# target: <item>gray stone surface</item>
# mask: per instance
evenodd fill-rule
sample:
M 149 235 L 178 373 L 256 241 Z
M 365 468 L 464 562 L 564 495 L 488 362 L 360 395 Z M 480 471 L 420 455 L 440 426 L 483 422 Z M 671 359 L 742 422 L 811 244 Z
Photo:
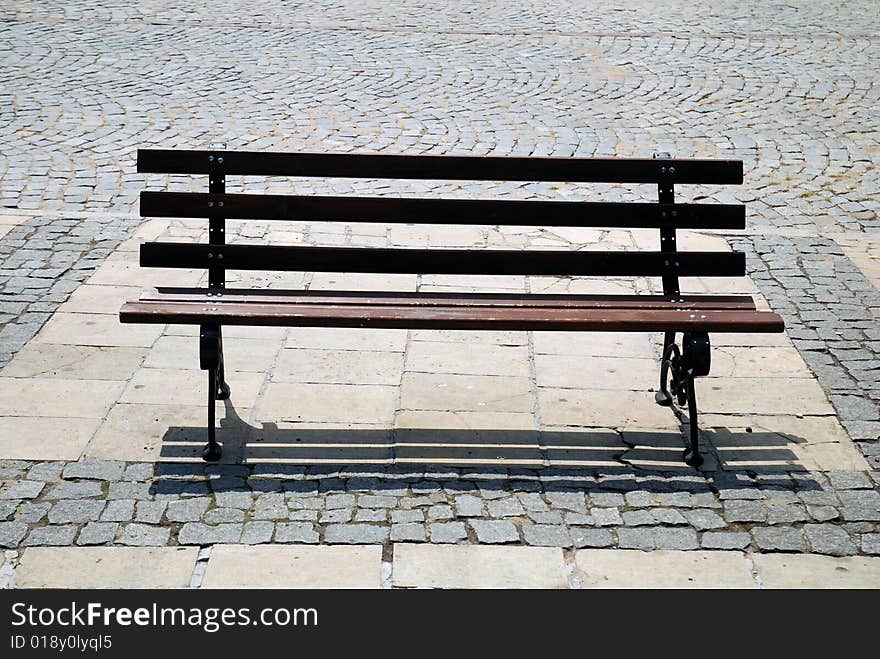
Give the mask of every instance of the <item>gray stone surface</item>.
M 766 551 L 782 551 L 805 552 L 807 548 L 804 538 L 803 533 L 800 529 L 788 527 L 761 527 L 753 529 L 752 533 L 755 543 L 759 549 Z
M 314 529 L 314 524 L 303 522 L 292 522 L 290 523 L 280 523 L 276 525 L 275 534 L 275 541 L 283 543 L 307 543 L 311 544 L 318 543 L 319 539 L 319 535 Z
M 434 543 L 456 543 L 467 538 L 467 534 L 464 523 L 460 522 L 447 522 L 443 523 L 430 523 L 429 530 L 430 541 Z
M 543 525 L 527 524 L 522 527 L 523 537 L 526 543 L 530 545 L 568 548 L 573 545 L 571 537 L 567 528 L 562 525 Z
M 9 548 L 16 548 L 28 532 L 28 525 L 24 523 L 15 521 L 5 521 L 0 523 L 0 547 Z
M 404 542 L 408 541 L 419 542 L 424 542 L 426 539 L 426 529 L 424 523 L 399 523 L 391 525 L 390 534 L 390 538 L 392 542 Z
M 124 526 L 122 532 L 117 541 L 119 544 L 133 546 L 164 546 L 168 544 L 171 529 L 168 527 L 163 527 L 138 523 L 129 523 Z
M 751 538 L 748 533 L 742 532 L 731 532 L 707 531 L 701 535 L 701 546 L 705 549 L 733 550 L 744 549 L 748 548 L 751 543 Z
M 826 524 L 806 524 L 804 530 L 812 550 L 817 553 L 839 556 L 851 555 L 857 553 L 857 548 L 845 530 L 837 526 Z
M 63 470 L 63 478 L 68 479 L 87 479 L 113 481 L 118 480 L 121 478 L 125 469 L 125 464 L 121 462 L 100 460 L 85 460 L 81 461 L 68 463 Z
M 32 530 L 22 544 L 24 546 L 68 546 L 72 544 L 77 532 L 77 527 L 73 525 L 54 525 L 50 526 L 37 527 Z
M 0 500 L 12 500 L 33 499 L 39 496 L 45 486 L 45 482 L 26 480 L 20 480 L 5 484 L 0 489 Z
M 210 525 L 194 522 L 190 522 L 183 525 L 179 533 L 178 540 L 181 545 L 205 545 L 238 543 L 242 536 L 243 524 L 224 524 Z
M 58 524 L 81 523 L 98 520 L 105 505 L 104 500 L 66 500 L 55 503 L 49 511 L 48 516 L 49 522 L 53 524 Z
M 259 544 L 271 542 L 275 529 L 275 524 L 268 521 L 252 521 L 244 524 L 241 538 L 241 542 L 245 544 Z
M 366 524 L 332 524 L 325 529 L 324 540 L 329 544 L 372 544 L 385 541 L 389 536 L 389 530 L 387 526 L 383 526 Z
M 119 524 L 114 522 L 89 522 L 80 531 L 76 543 L 79 545 L 100 545 L 112 543 L 115 538 Z
M 475 534 L 479 543 L 495 544 L 516 542 L 520 541 L 519 535 L 516 528 L 513 523 L 505 520 L 482 520 L 472 519 L 467 522 Z

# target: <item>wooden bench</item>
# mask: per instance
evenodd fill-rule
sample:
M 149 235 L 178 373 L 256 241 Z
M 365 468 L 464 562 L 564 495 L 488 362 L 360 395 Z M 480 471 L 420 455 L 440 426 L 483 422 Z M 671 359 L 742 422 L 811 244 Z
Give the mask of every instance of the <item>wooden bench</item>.
M 746 275 L 744 254 L 736 252 L 683 252 L 676 249 L 676 229 L 744 229 L 745 207 L 737 204 L 680 204 L 673 201 L 675 184 L 742 184 L 742 162 L 730 160 L 670 159 L 666 153 L 650 159 L 449 156 L 234 152 L 223 150 L 139 150 L 137 168 L 142 173 L 207 175 L 207 193 L 143 191 L 140 198 L 141 216 L 208 219 L 209 244 L 145 243 L 140 248 L 140 266 L 208 269 L 207 288 L 153 288 L 120 309 L 120 322 L 200 325 L 200 367 L 208 371 L 208 439 L 203 459 L 218 461 L 222 450 L 215 437 L 215 401 L 230 396 L 224 372 L 222 326 L 233 325 L 479 330 L 646 332 L 665 333 L 657 404 L 688 406 L 690 437 L 683 459 L 693 467 L 701 464 L 694 378 L 710 373 L 710 332 L 783 332 L 783 321 L 775 313 L 757 310 L 752 297 L 737 295 L 685 295 L 680 292 L 679 277 L 725 277 Z M 658 251 L 538 251 L 466 249 L 405 249 L 225 244 L 226 219 L 445 224 L 641 228 L 659 229 Z M 290 176 L 505 181 L 538 181 L 657 184 L 659 202 L 622 203 L 610 202 L 226 194 L 227 176 Z M 226 270 L 594 277 L 662 277 L 662 295 L 583 295 L 363 292 L 226 288 Z

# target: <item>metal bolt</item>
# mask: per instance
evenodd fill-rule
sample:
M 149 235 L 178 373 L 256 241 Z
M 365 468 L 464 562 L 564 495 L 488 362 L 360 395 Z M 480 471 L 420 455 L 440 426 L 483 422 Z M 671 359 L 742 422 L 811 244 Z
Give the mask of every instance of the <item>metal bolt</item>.
M 675 169 L 674 167 L 670 167 L 669 169 L 669 173 L 671 174 L 675 174 Z M 219 160 L 222 162 L 222 159 Z
M 676 217 L 677 215 L 677 211 L 673 210 L 671 213 L 672 217 Z
M 217 258 L 220 260 L 224 259 L 223 258 L 223 254 L 221 253 L 217 255 Z
M 666 211 L 661 211 L 661 217 L 666 219 L 667 215 Z
M 208 257 L 209 259 L 213 258 L 213 254 L 212 253 L 208 253 Z
M 660 168 L 661 174 L 665 174 L 667 170 L 667 168 L 666 167 L 662 167 Z
M 690 318 L 692 319 L 696 318 L 695 314 L 690 314 Z
M 208 208 L 213 207 L 213 202 L 211 201 L 208 202 Z
M 217 162 L 220 164 L 224 163 L 223 162 L 223 157 L 218 157 Z
M 213 155 L 209 155 L 209 162 L 213 162 L 214 158 Z
M 218 204 L 219 207 L 223 207 L 224 203 L 223 201 L 219 201 Z
M 700 317 L 701 319 L 705 319 L 708 317 L 705 315 L 701 315 Z

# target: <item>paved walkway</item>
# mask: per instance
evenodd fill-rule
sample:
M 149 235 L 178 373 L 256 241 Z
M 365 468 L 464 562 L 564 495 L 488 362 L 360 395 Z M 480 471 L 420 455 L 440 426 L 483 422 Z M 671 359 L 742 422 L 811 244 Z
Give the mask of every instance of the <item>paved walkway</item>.
M 66 575 L 40 576 L 59 551 L 76 556 L 150 557 L 177 569 L 169 585 L 200 584 L 201 572 L 247 551 L 285 557 L 312 544 L 347 557 L 345 545 L 370 562 L 394 556 L 379 582 L 403 586 L 453 584 L 407 567 L 408 557 L 442 565 L 444 552 L 544 557 L 571 587 L 622 578 L 630 559 L 655 572 L 654 561 L 723 562 L 732 584 L 774 584 L 768 565 L 874 565 L 880 552 L 880 221 L 878 215 L 877 31 L 870 3 L 766 3 L 743 16 L 741 3 L 713 2 L 656 13 L 651 2 L 628 3 L 617 12 L 570 2 L 488 3 L 478 12 L 439 12 L 432 3 L 314 4 L 308 17 L 233 1 L 182 10 L 158 0 L 125 7 L 96 0 L 70 7 L 0 0 L 0 140 L 0 546 L 8 549 L 2 584 L 49 583 Z M 198 284 L 203 272 L 153 272 L 137 268 L 136 247 L 146 239 L 200 240 L 206 229 L 197 222 L 139 220 L 136 193 L 145 186 L 198 189 L 202 181 L 135 174 L 134 151 L 138 146 L 205 145 L 220 138 L 233 148 L 632 156 L 668 151 L 680 156 L 735 157 L 745 161 L 746 183 L 739 188 L 683 187 L 682 196 L 747 202 L 749 230 L 724 235 L 685 231 L 683 249 L 738 249 L 747 252 L 751 278 L 712 282 L 712 291 L 748 293 L 786 318 L 786 336 L 713 336 L 713 375 L 698 382 L 707 464 L 697 472 L 679 462 L 687 420 L 653 404 L 659 336 L 563 334 L 229 329 L 226 345 L 233 396 L 218 425 L 226 450 L 224 465 L 206 467 L 195 458 L 204 439 L 204 374 L 198 370 L 193 328 L 118 325 L 117 308 L 147 284 Z M 230 240 L 274 244 L 587 249 L 632 249 L 656 244 L 651 232 L 553 228 L 376 226 L 230 222 Z M 241 281 L 263 287 L 642 293 L 658 289 L 656 280 L 375 276 L 254 272 Z M 646 193 L 637 187 L 533 184 L 229 179 L 230 190 L 381 194 L 630 199 Z M 785 567 L 785 573 L 822 575 L 821 567 Z M 875 566 L 858 577 L 880 586 Z M 701 292 L 707 283 L 691 279 L 685 290 Z

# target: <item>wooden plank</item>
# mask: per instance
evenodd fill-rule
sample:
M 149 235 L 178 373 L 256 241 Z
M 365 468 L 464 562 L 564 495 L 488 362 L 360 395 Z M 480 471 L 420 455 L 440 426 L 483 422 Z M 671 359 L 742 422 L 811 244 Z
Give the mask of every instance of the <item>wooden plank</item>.
M 770 312 L 722 310 L 695 311 L 656 309 L 599 309 L 447 307 L 419 308 L 410 306 L 249 304 L 227 303 L 206 304 L 175 302 L 128 302 L 120 310 L 120 321 L 126 323 L 156 323 L 369 328 L 499 330 L 610 331 L 644 332 L 657 331 L 777 332 L 784 331 L 780 316 Z
M 212 303 L 218 301 L 225 303 L 350 305 L 431 307 L 438 306 L 468 306 L 549 308 L 626 308 L 755 309 L 754 300 L 749 296 L 709 296 L 705 295 L 679 296 L 672 299 L 661 295 L 594 295 L 463 293 L 355 291 L 288 290 L 282 289 L 244 289 L 228 288 L 221 291 L 198 288 L 161 287 L 144 290 L 139 301 Z
M 192 217 L 207 218 L 221 209 L 225 218 L 234 219 L 336 221 L 355 222 L 511 225 L 640 228 L 657 228 L 665 226 L 687 229 L 745 229 L 745 206 L 740 204 L 674 204 L 662 205 L 655 203 L 491 200 L 420 198 L 221 194 L 143 191 L 140 196 L 140 215 L 154 217 Z
M 656 183 L 663 181 L 672 183 L 741 184 L 743 179 L 742 160 L 540 157 L 323 153 L 303 153 L 146 149 L 138 149 L 137 170 L 142 173 L 206 174 L 223 170 L 226 175 L 291 176 L 504 181 L 553 181 L 631 183 Z
M 140 265 L 147 267 L 202 268 L 214 267 L 220 262 L 225 269 L 325 272 L 516 275 L 578 276 L 657 276 L 672 273 L 682 276 L 745 276 L 745 255 L 740 252 L 682 252 L 678 253 L 648 252 L 547 251 L 439 249 L 397 249 L 383 248 L 241 245 L 213 245 L 186 243 L 143 243 L 140 248 Z

